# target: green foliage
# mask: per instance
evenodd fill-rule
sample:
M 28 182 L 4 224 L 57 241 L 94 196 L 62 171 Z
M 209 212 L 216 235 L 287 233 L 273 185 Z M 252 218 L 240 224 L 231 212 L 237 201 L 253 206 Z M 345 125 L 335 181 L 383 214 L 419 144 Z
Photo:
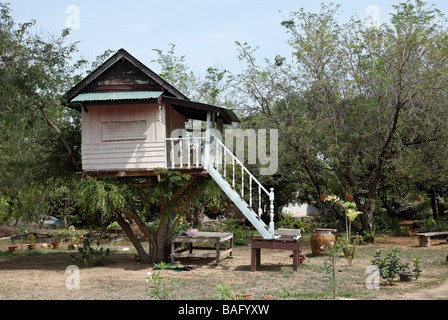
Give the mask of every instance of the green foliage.
M 150 297 L 160 300 L 174 300 L 178 297 L 179 291 L 185 284 L 184 280 L 178 279 L 173 279 L 169 277 L 163 277 L 162 270 L 166 264 L 162 262 L 155 265 L 161 270 L 153 273 L 149 272 L 147 273 L 146 282 L 149 288 Z
M 245 109 L 247 115 L 243 125 L 254 128 L 275 128 L 279 130 L 279 173 L 271 180 L 277 180 L 277 184 L 289 185 L 291 189 L 298 184 L 307 188 L 314 199 L 323 194 L 343 194 L 348 190 L 355 195 L 362 190 L 369 190 L 363 196 L 365 201 L 356 200 L 356 211 L 364 213 L 355 223 L 362 231 L 371 232 L 373 218 L 372 209 L 377 190 L 409 181 L 426 180 L 446 181 L 446 157 L 447 147 L 446 96 L 440 84 L 448 84 L 447 44 L 445 40 L 448 36 L 444 25 L 447 21 L 440 11 L 420 1 L 407 1 L 394 6 L 390 22 L 374 28 L 366 28 L 365 22 L 355 17 L 343 24 L 336 18 L 340 12 L 340 5 L 323 4 L 318 13 L 301 10 L 291 13 L 282 24 L 289 35 L 289 43 L 293 52 L 294 61 L 290 62 L 285 59 L 276 59 L 276 63 L 267 63 L 262 67 L 255 59 L 254 49 L 247 44 L 238 44 L 240 57 L 248 66 L 236 79 L 243 97 L 239 99 L 249 104 Z M 291 199 L 284 198 L 284 204 Z
M 119 229 L 121 228 L 117 221 L 115 221 L 111 223 L 106 227 L 106 231 L 107 229 L 108 231 L 114 229 Z
M 447 231 L 448 229 L 448 221 L 441 219 L 428 218 L 423 220 L 423 226 L 420 231 L 423 232 L 430 232 Z
M 381 250 L 378 250 L 371 261 L 372 264 L 378 267 L 380 277 L 386 280 L 390 285 L 394 279 L 399 273 L 409 271 L 409 263 L 403 263 L 401 260 L 400 250 L 396 247 L 391 251 L 387 251 L 385 256 L 383 255 Z M 421 272 L 420 265 L 420 257 L 416 257 L 412 260 L 414 267 L 413 272 L 416 279 L 420 276 Z
M 85 212 L 88 214 L 93 214 L 97 211 L 99 211 L 106 217 L 112 217 L 117 209 L 118 208 L 126 206 L 126 190 L 116 181 L 112 179 L 96 179 L 91 177 L 87 177 L 80 180 L 78 186 L 78 203 L 81 212 Z
M 0 178 L 0 192 L 15 196 L 16 192 L 31 181 L 43 181 L 49 177 L 59 176 L 66 177 L 69 173 L 73 174 L 73 169 L 68 160 L 67 153 L 58 137 L 54 132 L 41 118 L 41 108 L 43 108 L 48 116 L 54 120 L 55 124 L 64 129 L 68 141 L 74 142 L 73 137 L 79 137 L 79 114 L 72 110 L 67 110 L 61 107 L 61 95 L 73 84 L 77 81 L 76 76 L 80 74 L 85 61 L 79 61 L 74 64 L 71 63 L 73 53 L 77 50 L 76 44 L 68 43 L 69 30 L 63 30 L 59 36 L 45 36 L 37 30 L 36 20 L 23 23 L 15 23 L 7 4 L 0 4 L 0 27 L 2 34 L 0 41 L 0 87 L 2 94 L 0 98 L 1 109 L 0 114 L 0 150 L 2 154 L 0 161 L 1 168 L 8 168 Z M 75 157 L 79 149 L 74 147 Z
M 379 270 L 380 277 L 388 281 L 389 285 L 393 280 L 398 274 L 398 272 L 402 271 L 406 266 L 399 260 L 401 259 L 400 254 L 400 250 L 397 248 L 395 248 L 391 251 L 387 251 L 385 256 L 382 255 L 382 251 L 378 250 L 371 261 L 373 265 L 378 266 Z
M 421 261 L 419 257 L 414 257 L 412 260 L 412 261 L 414 268 L 412 271 L 414 275 L 415 279 L 418 279 L 420 276 L 422 272 L 420 265 Z
M 339 244 L 335 244 L 330 247 L 325 249 L 325 253 L 327 254 L 327 258 L 324 262 L 324 270 L 326 278 L 332 291 L 333 299 L 337 298 L 336 297 L 337 289 L 337 281 L 339 280 L 340 276 L 338 273 L 336 265 L 338 260 L 340 249 Z
M 88 239 L 84 239 L 82 246 L 78 247 L 78 253 L 70 254 L 71 257 L 74 264 L 78 265 L 82 264 L 88 267 L 91 266 L 98 266 L 103 264 L 106 257 L 110 254 L 110 248 L 104 249 L 103 247 L 99 247 L 99 243 L 97 241 L 97 248 L 92 248 L 92 241 Z
M 348 260 L 350 267 L 351 265 L 353 260 L 356 256 L 358 248 L 358 246 L 362 238 L 358 235 L 353 239 L 349 239 L 342 237 L 338 238 L 338 246 L 341 247 L 344 254 L 344 257 Z
M 230 219 L 228 220 L 227 221 L 226 230 L 229 232 L 233 233 L 234 237 L 234 242 L 237 244 L 246 244 L 246 245 L 251 243 L 253 235 L 254 235 L 254 227 L 252 226 L 248 226 L 243 223 L 239 220 L 235 219 Z
M 215 287 L 216 292 L 217 290 L 217 298 L 220 300 L 238 300 L 236 297 L 227 285 L 220 284 L 216 284 Z
M 299 218 L 289 217 L 291 216 L 286 215 L 282 215 L 279 221 L 276 222 L 276 228 L 296 229 L 300 229 L 302 233 L 309 232 L 311 231 L 311 226 L 305 221 L 303 221 Z

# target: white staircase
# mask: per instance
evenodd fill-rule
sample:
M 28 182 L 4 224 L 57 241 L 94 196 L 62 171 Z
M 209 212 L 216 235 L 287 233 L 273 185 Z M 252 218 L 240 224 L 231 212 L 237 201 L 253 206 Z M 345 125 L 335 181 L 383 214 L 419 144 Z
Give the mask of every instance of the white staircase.
M 205 145 L 205 154 L 203 162 L 203 166 L 226 194 L 257 230 L 263 238 L 268 239 L 276 238 L 274 230 L 274 192 L 272 188 L 269 193 L 260 183 L 224 144 L 218 139 L 214 139 L 209 148 Z M 268 197 L 270 204 L 270 222 L 268 227 L 261 218 L 263 211 L 263 196 Z M 253 201 L 255 196 L 258 196 L 257 201 Z M 227 182 L 227 177 L 231 182 Z
M 217 138 L 212 139 L 206 135 L 206 137 L 190 137 L 168 138 L 167 140 L 170 152 L 170 168 L 192 168 L 203 167 L 256 229 L 264 239 L 275 239 L 282 235 L 291 236 L 296 240 L 300 238 L 300 230 L 284 230 L 286 229 L 275 230 L 274 225 L 274 191 L 272 187 L 269 192 L 251 173 L 231 151 Z M 265 213 L 269 214 L 269 227 L 262 219 L 262 215 Z

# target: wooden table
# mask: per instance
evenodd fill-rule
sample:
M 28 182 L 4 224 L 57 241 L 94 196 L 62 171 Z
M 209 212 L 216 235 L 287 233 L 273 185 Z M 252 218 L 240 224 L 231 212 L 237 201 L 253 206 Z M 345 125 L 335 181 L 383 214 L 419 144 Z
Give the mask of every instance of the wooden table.
M 199 232 L 195 235 L 183 236 L 174 236 L 171 240 L 171 263 L 174 263 L 175 258 L 216 258 L 215 264 L 219 264 L 222 257 L 227 256 L 232 257 L 233 245 L 233 233 L 209 232 Z M 189 248 L 185 248 L 181 250 L 176 251 L 175 247 L 175 243 L 189 243 Z M 203 243 L 205 244 L 210 243 L 216 245 L 213 247 L 205 247 L 193 246 L 193 243 Z M 215 252 L 202 253 L 194 253 L 192 249 L 203 250 L 212 250 Z M 228 248 L 220 246 L 226 241 L 229 241 L 229 246 Z M 183 252 L 188 250 L 190 252 Z
M 256 271 L 261 264 L 261 249 L 291 250 L 293 251 L 293 270 L 297 272 L 299 264 L 300 248 L 300 241 L 298 240 L 300 233 L 294 237 L 288 236 L 280 236 L 280 238 L 274 239 L 265 239 L 260 236 L 256 236 L 252 238 L 251 261 L 251 271 Z

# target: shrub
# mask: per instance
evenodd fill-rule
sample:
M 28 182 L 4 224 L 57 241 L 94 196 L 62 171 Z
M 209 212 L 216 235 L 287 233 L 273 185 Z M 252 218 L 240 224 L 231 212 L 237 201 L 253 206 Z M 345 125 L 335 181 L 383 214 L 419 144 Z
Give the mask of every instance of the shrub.
M 88 239 L 84 239 L 82 247 L 78 247 L 78 254 L 71 254 L 71 258 L 76 265 L 83 264 L 86 266 L 96 266 L 101 265 L 105 262 L 103 261 L 110 253 L 110 249 L 104 250 L 103 246 L 97 249 L 91 248 L 91 241 Z M 96 245 L 99 246 L 99 243 Z
M 176 280 L 169 277 L 162 277 L 162 271 L 166 264 L 162 262 L 155 265 L 161 270 L 155 273 L 147 272 L 146 282 L 149 286 L 148 290 L 152 298 L 163 300 L 175 300 L 179 293 L 181 287 L 185 286 L 185 282 L 181 280 Z
M 388 281 L 389 285 L 394 281 L 395 276 L 402 272 L 405 272 L 409 270 L 409 263 L 405 263 L 401 262 L 400 251 L 396 246 L 392 251 L 387 251 L 385 256 L 382 255 L 382 251 L 378 250 L 371 261 L 372 264 L 378 267 L 380 277 Z M 417 256 L 413 260 L 414 269 L 413 274 L 416 279 L 420 276 L 421 272 L 420 267 L 420 260 Z

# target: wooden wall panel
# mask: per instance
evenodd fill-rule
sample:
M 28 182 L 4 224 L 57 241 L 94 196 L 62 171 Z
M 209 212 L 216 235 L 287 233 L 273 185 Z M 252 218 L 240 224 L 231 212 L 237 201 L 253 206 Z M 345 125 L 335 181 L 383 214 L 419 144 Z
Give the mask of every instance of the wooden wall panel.
M 162 108 L 162 121 L 159 121 L 159 110 L 157 104 L 136 104 L 132 105 L 105 105 L 88 107 L 88 113 L 82 112 L 82 156 L 83 170 L 91 170 L 132 169 L 153 169 L 166 167 L 165 124 L 164 110 Z M 136 127 L 131 130 L 125 130 L 130 123 L 134 123 Z M 140 140 L 137 136 L 136 131 L 143 132 Z M 104 127 L 108 127 L 106 134 L 106 139 L 104 139 Z M 120 140 L 120 129 L 123 133 Z M 141 127 L 144 122 L 145 128 Z

